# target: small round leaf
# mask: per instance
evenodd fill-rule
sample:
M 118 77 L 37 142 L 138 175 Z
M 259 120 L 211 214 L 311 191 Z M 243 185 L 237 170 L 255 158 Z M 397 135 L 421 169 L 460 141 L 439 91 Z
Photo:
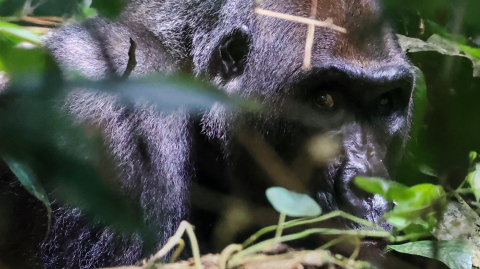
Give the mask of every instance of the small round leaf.
M 301 194 L 287 190 L 281 187 L 272 187 L 266 190 L 266 195 L 269 201 L 275 209 L 277 211 L 285 214 L 292 217 L 313 217 L 317 216 L 321 214 L 321 208 L 312 198 L 305 194 Z
M 477 152 L 473 151 L 471 153 L 470 151 L 469 158 L 470 162 L 472 165 L 475 161 L 478 155 Z

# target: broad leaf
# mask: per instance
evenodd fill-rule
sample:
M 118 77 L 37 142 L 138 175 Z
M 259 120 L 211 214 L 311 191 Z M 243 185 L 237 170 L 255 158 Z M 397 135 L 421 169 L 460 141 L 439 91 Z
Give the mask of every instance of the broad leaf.
M 127 2 L 128 1 L 122 0 L 93 0 L 91 3 L 90 7 L 97 9 L 100 14 L 109 18 L 112 18 L 118 16 L 125 6 Z
M 37 35 L 28 30 L 26 30 L 23 28 L 17 25 L 1 21 L 0 22 L 0 34 L 3 35 L 9 36 L 25 41 L 35 44 L 40 44 L 40 40 L 39 35 Z
M 470 151 L 469 158 L 470 164 L 473 164 L 476 159 L 478 155 L 477 152 L 473 151 L 471 153 Z
M 473 171 L 469 172 L 467 176 L 467 180 L 473 190 L 474 195 L 477 201 L 477 203 L 480 199 L 480 163 L 476 164 Z
M 410 187 L 410 190 L 415 193 L 415 198 L 408 203 L 410 207 L 413 207 L 419 209 L 432 205 L 435 201 L 445 196 L 445 192 L 441 186 L 426 183 L 424 184 L 420 184 Z
M 275 209 L 277 211 L 285 214 L 292 217 L 312 217 L 317 216 L 321 214 L 321 208 L 312 198 L 305 194 L 301 194 L 290 191 L 280 187 L 274 187 L 267 189 L 266 194 L 269 201 Z
M 126 106 L 138 105 L 144 107 L 148 107 L 157 111 L 170 113 L 183 109 L 190 111 L 208 109 L 217 104 L 238 108 L 250 112 L 258 112 L 265 108 L 259 102 L 233 95 L 229 95 L 224 92 L 217 89 L 210 84 L 199 82 L 195 78 L 188 76 L 174 76 L 166 77 L 162 75 L 152 75 L 152 76 L 136 79 L 131 79 L 121 83 L 109 81 L 92 82 L 81 79 L 75 80 L 70 85 L 71 89 L 82 88 L 99 92 L 100 93 L 112 93 L 121 102 Z
M 426 165 L 420 165 L 419 167 L 419 171 L 423 173 L 424 174 L 434 177 L 438 177 L 438 175 L 436 171 L 432 168 Z
M 473 70 L 473 77 L 480 77 L 480 61 L 477 57 L 479 52 L 467 46 L 461 45 L 455 42 L 445 39 L 438 35 L 434 33 L 426 42 L 420 39 L 407 37 L 402 35 L 398 35 L 400 45 L 405 52 L 413 52 L 434 51 L 446 55 L 462 57 L 468 58 L 472 62 Z
M 428 106 L 427 89 L 425 78 L 422 71 L 418 67 L 414 67 L 415 72 L 416 76 L 415 87 L 413 94 L 414 94 L 414 111 L 415 115 L 413 121 L 412 132 L 412 138 L 415 143 L 419 143 L 417 141 L 419 134 L 421 130 L 426 128 L 425 120 L 424 120 L 427 107 Z
M 50 229 L 52 209 L 51 208 L 51 204 L 44 189 L 42 185 L 37 178 L 32 170 L 27 166 L 22 163 L 7 157 L 3 157 L 4 160 L 11 170 L 22 184 L 27 191 L 34 196 L 44 204 L 47 210 L 48 218 L 48 223 L 47 234 Z
M 421 256 L 431 258 L 435 258 L 440 261 L 442 262 L 452 269 L 472 269 L 472 250 L 469 244 L 465 242 L 452 240 L 446 241 L 438 241 L 438 254 L 434 257 L 434 247 L 432 241 L 426 241 L 412 242 L 400 245 L 392 245 L 388 246 L 388 249 L 403 253 Z
M 356 177 L 354 182 L 361 188 L 374 194 L 379 194 L 389 201 L 395 201 L 396 205 L 393 210 L 384 215 L 385 220 L 393 225 L 397 231 L 402 231 L 406 234 L 417 234 L 417 240 L 420 236 L 429 235 L 438 222 L 437 217 L 437 210 L 442 209 L 445 202 L 445 193 L 442 187 L 431 184 L 421 184 L 409 187 L 399 183 L 377 178 Z
M 404 185 L 397 182 L 384 180 L 385 179 L 370 177 L 356 177 L 354 180 L 355 184 L 362 189 L 374 194 L 379 194 L 389 201 L 402 201 L 410 199 L 415 195 L 408 187 Z

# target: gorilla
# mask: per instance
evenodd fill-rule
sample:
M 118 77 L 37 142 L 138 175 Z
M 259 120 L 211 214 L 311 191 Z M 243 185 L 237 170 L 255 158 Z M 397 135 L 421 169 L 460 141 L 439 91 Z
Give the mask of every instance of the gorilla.
M 136 46 L 135 53 L 136 65 L 131 74 L 132 79 L 156 73 L 168 76 L 187 73 L 214 85 L 228 94 L 259 101 L 264 109 L 257 113 L 243 111 L 218 103 L 206 110 L 192 112 L 181 107 L 170 113 L 162 112 L 142 103 L 126 105 L 118 100 L 115 92 L 102 93 L 85 88 L 78 88 L 68 94 L 62 108 L 75 124 L 94 126 L 102 131 L 107 151 L 114 161 L 118 173 L 116 181 L 120 193 L 141 207 L 145 225 L 154 235 L 154 246 L 146 244 L 139 235 L 118 233 L 114 228 L 94 226 L 82 216 L 82 210 L 54 202 L 51 231 L 45 240 L 24 251 L 32 254 L 33 258 L 25 263 L 37 268 L 92 268 L 133 264 L 158 250 L 174 232 L 181 220 L 187 219 L 199 228 L 212 228 L 205 209 L 196 208 L 193 200 L 206 201 L 207 197 L 195 197 L 194 184 L 212 187 L 216 192 L 238 195 L 249 202 L 265 202 L 263 193 L 268 186 L 280 185 L 308 193 L 322 206 L 324 212 L 341 210 L 374 222 L 380 222 L 382 215 L 390 206 L 383 198 L 365 193 L 353 185 L 352 180 L 357 175 L 381 177 L 391 179 L 409 134 L 412 109 L 412 94 L 415 78 L 411 65 L 399 47 L 395 34 L 382 12 L 380 3 L 376 0 L 320 0 L 316 10 L 316 20 L 332 20 L 334 24 L 346 29 L 346 34 L 326 27 L 315 27 L 309 68 L 303 68 L 308 25 L 302 23 L 256 14 L 254 8 L 256 4 L 249 0 L 130 0 L 116 20 L 97 17 L 78 23 L 69 23 L 56 30 L 45 39 L 45 46 L 62 68 L 68 81 L 73 71 L 95 81 L 124 74 L 130 59 L 131 39 Z M 308 18 L 312 15 L 312 2 L 308 0 L 265 0 L 257 4 L 261 9 Z M 328 142 L 334 153 L 323 161 L 315 162 L 306 151 L 307 145 L 319 140 Z M 281 166 L 270 168 L 260 163 L 271 159 L 280 160 Z M 348 228 L 360 228 L 357 224 L 339 219 L 336 223 Z M 287 172 L 291 181 L 276 181 L 275 177 L 285 177 Z

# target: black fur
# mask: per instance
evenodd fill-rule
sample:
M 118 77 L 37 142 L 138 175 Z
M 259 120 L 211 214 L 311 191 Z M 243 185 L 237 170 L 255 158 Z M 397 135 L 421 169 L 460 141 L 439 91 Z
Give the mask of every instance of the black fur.
M 350 181 L 355 174 L 391 178 L 392 168 L 399 157 L 409 131 L 412 105 L 411 96 L 414 80 L 410 65 L 398 46 L 395 35 L 383 17 L 378 2 L 373 0 L 319 0 L 317 20 L 331 18 L 335 24 L 348 29 L 346 35 L 326 28 L 316 28 L 310 70 L 302 70 L 307 26 L 300 23 L 258 15 L 253 12 L 253 0 L 200 0 L 178 1 L 132 0 L 116 21 L 100 18 L 90 19 L 78 24 L 65 25 L 48 36 L 45 42 L 47 48 L 65 70 L 75 70 L 92 79 L 100 79 L 115 73 L 121 77 L 127 67 L 130 38 L 136 43 L 136 64 L 131 77 L 137 77 L 158 72 L 169 74 L 187 72 L 210 81 L 227 92 L 261 100 L 270 111 L 257 115 L 231 111 L 219 103 L 195 118 L 181 108 L 173 114 L 163 114 L 142 105 L 128 107 L 121 105 L 113 94 L 101 94 L 81 88 L 70 94 L 64 107 L 80 123 L 93 124 L 102 128 L 110 152 L 119 168 L 121 191 L 142 205 L 146 226 L 155 233 L 155 245 L 145 247 L 138 235 L 117 234 L 109 227 L 104 229 L 94 228 L 83 219 L 80 210 L 55 204 L 52 230 L 47 240 L 42 243 L 36 256 L 38 268 L 87 268 L 132 264 L 161 247 L 183 219 L 191 219 L 189 189 L 193 179 L 236 194 L 241 193 L 251 200 L 262 200 L 264 188 L 273 183 L 261 183 L 261 178 L 268 177 L 233 135 L 242 123 L 261 135 L 286 163 L 293 163 L 311 137 L 321 134 L 328 135 L 340 143 L 340 152 L 329 163 L 316 167 L 306 181 L 307 190 L 322 206 L 325 211 L 340 209 L 376 222 L 389 205 L 382 198 L 369 196 L 355 188 Z M 264 0 L 260 8 L 309 18 L 311 1 L 307 0 Z M 333 96 L 336 106 L 334 110 L 322 110 L 311 104 L 325 91 Z M 388 108 L 379 108 L 378 102 L 386 97 L 390 102 Z M 343 225 L 357 227 L 352 222 Z M 254 187 L 260 191 L 250 191 Z

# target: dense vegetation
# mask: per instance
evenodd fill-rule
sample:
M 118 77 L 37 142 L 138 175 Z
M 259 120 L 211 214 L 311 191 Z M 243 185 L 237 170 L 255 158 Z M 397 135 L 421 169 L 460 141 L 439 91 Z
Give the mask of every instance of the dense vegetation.
M 396 228 L 393 233 L 385 232 L 382 228 L 339 212 L 332 215 L 321 215 L 316 206 L 306 197 L 280 189 L 271 190 L 269 198 L 276 210 L 281 213 L 279 227 L 267 227 L 246 241 L 239 252 L 230 261 L 231 265 L 240 264 L 242 259 L 258 250 L 264 250 L 269 244 L 289 241 L 315 233 L 378 237 L 387 238 L 391 243 L 388 249 L 438 259 L 451 268 L 480 267 L 480 159 L 480 124 L 478 120 L 480 107 L 480 2 L 471 0 L 440 0 L 414 1 L 384 0 L 388 14 L 400 35 L 399 39 L 403 48 L 417 67 L 418 78 L 415 94 L 415 114 L 411 137 L 396 177 L 397 183 L 375 178 L 357 178 L 357 185 L 370 192 L 378 194 L 397 204 L 384 218 Z M 132 91 L 125 91 L 125 100 L 133 102 L 137 97 L 154 101 L 163 110 L 175 109 L 172 104 L 196 108 L 209 107 L 217 100 L 254 111 L 258 108 L 257 104 L 222 94 L 207 85 L 202 85 L 185 77 L 166 78 L 151 77 L 142 81 L 126 82 L 119 78 L 99 83 L 91 83 L 79 77 L 68 84 L 61 80 L 59 69 L 41 47 L 41 36 L 60 23 L 72 20 L 81 20 L 99 13 L 106 16 L 116 16 L 123 5 L 122 0 L 94 1 L 62 0 L 38 1 L 0 0 L 0 86 L 8 80 L 9 87 L 0 103 L 15 97 L 17 105 L 0 111 L 0 155 L 22 182 L 25 188 L 44 203 L 48 213 L 51 207 L 43 186 L 65 182 L 63 192 L 57 194 L 71 204 L 82 207 L 90 216 L 101 216 L 104 221 L 127 231 L 143 227 L 138 211 L 100 183 L 93 168 L 85 165 L 80 156 L 97 152 L 89 158 L 101 158 L 101 137 L 88 137 L 69 124 L 67 120 L 51 109 L 53 97 L 63 95 L 65 89 L 81 86 L 86 86 L 108 92 L 120 84 Z M 343 231 L 328 229 L 308 229 L 282 237 L 282 229 L 322 220 L 339 215 L 361 222 L 368 228 L 364 231 Z M 31 171 L 37 157 L 51 160 L 50 167 L 61 167 L 65 169 L 41 169 L 43 175 L 34 175 Z M 163 93 L 141 92 L 133 90 L 135 82 L 166 89 Z M 347 267 L 367 266 L 329 255 L 325 260 Z M 277 236 L 246 249 L 265 232 L 277 230 Z M 182 104 L 178 104 L 167 91 L 175 87 L 182 88 Z M 67 137 L 62 145 L 55 142 L 57 137 Z M 305 218 L 284 222 L 286 216 Z M 47 182 L 39 182 L 38 177 L 47 178 Z M 298 208 L 310 208 L 305 212 L 299 212 Z

